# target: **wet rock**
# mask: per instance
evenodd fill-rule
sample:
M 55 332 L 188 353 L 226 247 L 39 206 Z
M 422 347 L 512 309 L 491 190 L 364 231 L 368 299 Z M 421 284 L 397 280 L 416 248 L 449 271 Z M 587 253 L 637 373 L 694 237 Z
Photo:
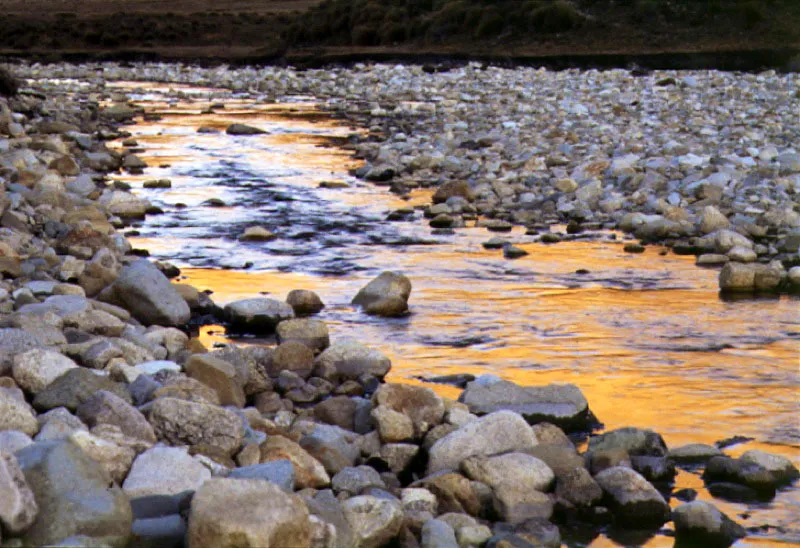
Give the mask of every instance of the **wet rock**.
M 111 287 L 110 295 L 111 299 L 117 301 L 133 315 L 138 320 L 146 325 L 178 326 L 186 324 L 190 317 L 190 309 L 184 300 L 167 278 L 160 272 L 156 266 L 146 260 L 141 259 L 135 261 L 121 270 L 118 278 Z
M 350 526 L 354 540 L 354 546 L 358 548 L 377 548 L 385 545 L 399 534 L 402 525 L 403 513 L 400 504 L 396 501 L 378 498 L 373 496 L 358 496 L 345 501 L 343 505 L 344 514 Z
M 297 316 L 311 315 L 320 312 L 325 306 L 319 296 L 312 291 L 306 290 L 291 290 L 287 296 L 286 302 L 291 306 Z
M 131 403 L 131 396 L 123 384 L 115 382 L 104 376 L 99 375 L 85 368 L 72 368 L 54 380 L 43 390 L 36 395 L 33 404 L 36 409 L 45 411 L 59 407 L 65 407 L 73 412 L 96 393 L 102 391 L 111 392 L 126 402 Z
M 247 228 L 239 238 L 240 241 L 247 242 L 265 242 L 274 240 L 278 237 L 266 228 L 257 226 Z
M 156 399 L 151 408 L 149 418 L 158 439 L 174 445 L 203 445 L 217 448 L 230 456 L 238 450 L 244 438 L 244 427 L 240 418 L 229 410 L 212 405 L 165 397 Z
M 458 401 L 466 404 L 472 413 L 482 415 L 501 410 L 509 410 L 522 415 L 529 423 L 547 422 L 557 425 L 566 431 L 587 430 L 594 422 L 589 410 L 588 403 L 578 387 L 571 385 L 550 385 L 535 387 L 523 387 L 509 381 L 499 380 L 491 382 L 484 382 L 480 379 L 469 384 L 459 397 Z
M 77 416 L 91 428 L 101 424 L 110 424 L 118 427 L 125 435 L 151 443 L 155 443 L 156 437 L 152 427 L 138 410 L 130 404 L 115 394 L 107 391 L 98 391 L 80 405 L 77 409 Z
M 276 332 L 279 342 L 295 341 L 303 344 L 307 346 L 316 353 L 324 350 L 331 344 L 327 327 L 323 322 L 311 319 L 300 318 L 287 320 L 280 322 L 276 328 Z
M 680 505 L 672 512 L 673 520 L 675 524 L 676 540 L 676 545 L 691 545 L 726 548 L 747 535 L 744 528 L 733 521 L 711 504 L 703 501 L 695 501 Z
M 319 355 L 315 361 L 314 375 L 336 382 L 349 379 L 356 380 L 365 375 L 369 375 L 381 379 L 388 373 L 391 367 L 391 361 L 380 352 L 366 347 L 354 339 L 344 339 L 336 342 Z
M 768 453 L 758 450 L 749 450 L 742 455 L 739 460 L 743 463 L 750 463 L 755 464 L 768 471 L 779 485 L 788 484 L 800 478 L 800 472 L 788 458 L 778 455 Z
M 713 457 L 723 455 L 722 451 L 715 446 L 703 444 L 690 444 L 669 450 L 669 457 L 677 463 L 701 463 L 706 462 Z
M 277 434 L 268 438 L 261 446 L 261 463 L 282 460 L 287 460 L 292 463 L 295 473 L 295 481 L 297 489 L 313 488 L 317 489 L 327 487 L 330 483 L 330 477 L 321 463 L 314 458 L 298 444 Z
M 571 471 L 558 476 L 555 493 L 557 498 L 564 500 L 579 508 L 588 508 L 599 504 L 602 498 L 603 493 L 601 488 L 584 467 L 575 468 Z
M 111 546 L 125 546 L 130 536 L 132 515 L 130 503 L 120 488 L 116 486 L 102 466 L 89 457 L 71 441 L 37 442 L 16 453 L 19 463 L 39 506 L 39 513 L 35 522 L 22 537 L 24 544 L 39 546 L 58 543 L 70 536 L 86 536 L 91 542 Z
M 256 479 L 231 479 L 215 478 L 205 483 L 194 496 L 192 500 L 187 539 L 189 548 L 211 548 L 228 547 L 257 548 L 267 546 L 309 546 L 311 536 L 308 509 L 299 497 L 285 492 L 272 482 Z
M 229 405 L 237 407 L 244 407 L 245 401 L 245 395 L 243 389 L 244 382 L 237 373 L 236 368 L 228 362 L 203 354 L 194 354 L 187 362 L 185 368 L 188 376 L 197 380 L 214 390 L 219 400 L 220 405 Z
M 461 466 L 467 476 L 474 480 L 487 484 L 493 490 L 495 511 L 507 522 L 519 523 L 532 518 L 541 518 L 548 519 L 552 515 L 553 507 L 551 500 L 544 492 L 549 490 L 555 479 L 553 471 L 542 461 L 532 456 L 521 453 L 510 453 L 493 457 L 472 457 L 464 461 Z
M 658 527 L 668 520 L 670 515 L 669 506 L 661 495 L 650 483 L 634 470 L 624 467 L 613 467 L 596 474 L 595 479 L 602 489 L 609 502 L 615 518 L 619 523 L 631 525 L 650 526 Z
M 34 496 L 14 455 L 0 450 L 0 491 L 3 495 L 0 499 L 0 524 L 5 532 L 15 535 L 19 535 L 28 529 L 35 522 L 39 509 Z
M 54 380 L 69 370 L 77 367 L 74 361 L 60 353 L 43 349 L 32 349 L 13 358 L 12 374 L 18 385 L 29 393 L 36 394 L 45 388 Z
M 226 129 L 226 133 L 229 135 L 239 136 L 260 135 L 265 134 L 268 132 L 259 128 L 244 124 L 239 123 L 235 123 L 230 125 Z
M 133 498 L 154 495 L 174 495 L 187 491 L 195 491 L 211 477 L 211 472 L 194 458 L 190 456 L 185 448 L 156 446 L 140 454 L 134 461 L 131 469 L 122 486 L 124 491 L 128 497 Z
M 616 449 L 625 450 L 629 455 L 650 456 L 662 457 L 668 454 L 666 444 L 660 435 L 650 430 L 627 427 L 610 431 L 598 436 L 592 437 L 589 441 L 588 452 L 595 452 Z
M 503 254 L 506 259 L 515 259 L 520 258 L 529 254 L 528 252 L 523 249 L 513 245 L 508 244 L 503 246 Z
M 449 469 L 457 469 L 464 460 L 473 456 L 489 456 L 514 451 L 523 452 L 537 445 L 537 441 L 530 427 L 519 414 L 509 411 L 498 411 L 485 416 L 478 420 L 470 423 L 447 435 L 435 443 L 429 451 L 428 474 Z
M 288 304 L 274 299 L 264 298 L 252 298 L 233 302 L 225 306 L 224 311 L 226 318 L 231 324 L 232 328 L 245 333 L 264 334 L 272 333 L 280 322 L 294 317 L 294 312 Z
M 786 272 L 773 265 L 749 264 L 731 262 L 724 266 L 719 275 L 719 281 L 720 291 L 724 293 L 769 292 L 777 290 L 783 281 Z
M 394 272 L 384 272 L 361 289 L 352 301 L 353 305 L 362 307 L 367 314 L 391 317 L 404 314 L 407 310 L 407 304 L 412 288 L 410 280 L 402 274 Z

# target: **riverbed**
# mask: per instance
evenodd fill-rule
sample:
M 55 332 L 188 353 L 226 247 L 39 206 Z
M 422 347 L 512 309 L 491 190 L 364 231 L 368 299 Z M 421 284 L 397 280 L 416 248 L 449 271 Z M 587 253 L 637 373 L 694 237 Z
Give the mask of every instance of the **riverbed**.
M 119 177 L 133 186 L 136 193 L 165 210 L 134 227 L 133 245 L 181 267 L 185 282 L 211 291 L 217 304 L 265 293 L 282 299 L 291 289 L 314 289 L 327 305 L 319 317 L 329 325 L 333 338 L 352 336 L 385 352 L 393 361 L 390 381 L 419 382 L 425 377 L 453 373 L 491 373 L 527 385 L 561 382 L 578 384 L 606 430 L 631 425 L 660 432 L 670 447 L 694 442 L 711 443 L 737 435 L 755 439 L 726 449 L 732 456 L 754 448 L 785 455 L 800 465 L 799 376 L 800 324 L 796 297 L 727 301 L 717 294 L 717 270 L 697 268 L 692 257 L 672 255 L 653 245 L 640 255 L 623 252 L 624 235 L 602 230 L 554 245 L 536 243 L 519 228 L 503 236 L 530 253 L 519 260 L 504 260 L 502 251 L 484 249 L 482 243 L 496 235 L 483 228 L 460 228 L 452 235 L 434 235 L 419 211 L 407 221 L 389 222 L 385 216 L 394 209 L 428 203 L 425 191 L 413 193 L 408 201 L 348 174 L 359 164 L 343 146 L 351 134 L 362 132 L 318 112 L 313 97 L 291 97 L 281 104 L 261 102 L 219 90 L 148 85 L 121 83 L 134 100 L 162 119 L 128 126 L 148 166 L 143 175 Z M 741 547 L 800 541 L 800 489 L 782 491 L 773 502 L 758 507 L 713 500 L 726 513 L 747 527 L 764 527 L 764 531 L 740 542 Z M 370 318 L 353 309 L 348 302 L 364 283 L 385 269 L 402 271 L 414 282 L 410 316 L 391 320 Z M 264 244 L 237 241 L 246 226 L 265 226 L 279 237 Z M 223 129 L 233 122 L 252 124 L 269 132 L 262 136 L 228 136 Z M 712 500 L 696 475 L 681 471 L 677 486 L 698 488 L 701 499 Z M 209 325 L 200 335 L 207 346 L 228 341 L 223 328 Z M 143 189 L 144 180 L 170 178 L 172 189 Z M 445 396 L 456 397 L 459 389 L 445 385 L 427 384 Z M 647 546 L 671 545 L 672 539 L 656 535 Z M 322 181 L 346 182 L 346 188 L 320 188 Z M 603 546 L 615 542 L 601 536 L 590 546 Z M 223 130 L 219 133 L 197 133 L 200 126 Z M 225 108 L 207 109 L 221 100 Z

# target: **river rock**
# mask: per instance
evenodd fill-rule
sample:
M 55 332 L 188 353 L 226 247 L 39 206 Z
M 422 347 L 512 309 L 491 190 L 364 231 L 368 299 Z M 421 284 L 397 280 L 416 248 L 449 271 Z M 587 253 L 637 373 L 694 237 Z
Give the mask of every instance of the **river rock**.
M 459 473 L 446 470 L 432 474 L 412 484 L 411 487 L 419 487 L 427 489 L 437 497 L 439 512 L 444 513 L 452 512 L 461 517 L 472 519 L 468 516 L 476 516 L 481 512 L 482 506 L 481 498 L 476 488 L 475 484 Z
M 703 501 L 693 501 L 679 506 L 673 511 L 672 515 L 675 526 L 676 543 L 682 545 L 702 546 L 712 548 L 726 548 L 738 540 L 746 536 L 746 530 L 740 525 L 733 521 L 711 504 Z
M 308 509 L 299 497 L 285 492 L 278 486 L 268 481 L 257 479 L 233 479 L 215 478 L 205 483 L 192 498 L 187 541 L 188 548 L 259 548 L 289 546 L 310 546 L 311 534 Z
M 239 238 L 240 241 L 249 242 L 264 242 L 273 240 L 277 238 L 272 232 L 265 228 L 256 226 L 257 227 L 248 227 Z
M 420 546 L 423 548 L 458 548 L 459 546 L 454 529 L 447 523 L 443 521 L 435 519 L 431 519 L 424 524 L 421 531 L 421 537 Z
M 15 456 L 0 450 L 0 491 L 3 495 L 0 499 L 0 524 L 5 532 L 15 535 L 21 534 L 31 526 L 36 519 L 39 509 L 33 493 L 29 487 Z
M 112 300 L 116 301 L 130 312 L 138 320 L 146 325 L 178 326 L 185 325 L 189 320 L 191 313 L 189 307 L 176 289 L 154 264 L 144 259 L 135 261 L 121 270 L 118 278 L 111 287 L 110 295 Z
M 398 535 L 402 526 L 403 516 L 402 508 L 399 502 L 372 496 L 356 496 L 344 502 L 343 509 L 354 539 L 354 547 L 361 548 L 378 548 L 387 544 Z
M 243 382 L 234 366 L 226 361 L 202 354 L 194 354 L 186 363 L 185 368 L 188 376 L 201 382 L 215 391 L 222 406 L 229 405 L 242 408 L 246 400 L 243 388 Z
M 307 346 L 316 353 L 323 351 L 329 346 L 330 340 L 327 326 L 322 321 L 310 319 L 299 318 L 282 321 L 277 325 L 276 332 L 278 340 L 281 343 L 290 341 L 299 342 Z
M 650 526 L 660 526 L 669 519 L 670 513 L 669 506 L 659 492 L 644 478 L 632 469 L 624 467 L 612 467 L 601 472 L 594 477 L 609 500 L 609 503 L 615 518 L 619 523 L 631 525 Z
M 130 498 L 134 498 L 152 495 L 174 495 L 187 491 L 195 491 L 211 478 L 211 473 L 206 467 L 190 456 L 185 448 L 156 446 L 140 454 L 134 461 L 130 471 L 122 486 L 124 491 Z
M 234 330 L 246 333 L 263 334 L 272 333 L 280 322 L 294 317 L 294 312 L 290 305 L 278 300 L 266 298 L 251 298 L 237 301 L 230 303 L 224 307 L 225 316 Z
M 16 453 L 19 450 L 33 443 L 33 441 L 29 435 L 17 430 L 0 430 L 0 452 L 4 452 L 10 454 Z
M 572 505 L 579 508 L 588 508 L 596 505 L 600 503 L 602 498 L 603 492 L 601 488 L 586 469 L 582 467 L 578 467 L 571 471 L 558 476 L 555 493 L 557 498 L 566 501 Z
M 343 339 L 333 344 L 318 356 L 315 361 L 314 375 L 336 382 L 340 382 L 348 379 L 356 380 L 366 374 L 381 379 L 388 373 L 391 367 L 391 362 L 385 355 L 378 351 L 366 347 L 354 339 Z
M 38 546 L 58 543 L 72 536 L 85 536 L 93 543 L 108 546 L 126 546 L 130 536 L 132 521 L 132 511 L 128 499 L 119 487 L 115 485 L 102 466 L 86 455 L 79 447 L 69 440 L 38 442 L 23 449 L 17 453 L 17 458 L 39 506 L 39 513 L 35 522 L 22 537 L 23 544 Z
M 723 452 L 715 446 L 704 444 L 687 444 L 670 450 L 668 456 L 677 463 L 702 463 L 707 461 L 716 456 L 722 456 Z
M 331 486 L 336 493 L 345 493 L 354 496 L 371 487 L 383 488 L 387 487 L 377 471 L 373 467 L 363 465 L 356 467 L 347 467 L 338 472 L 331 480 Z
M 402 384 L 384 384 L 378 389 L 373 398 L 379 409 L 384 406 L 407 417 L 411 422 L 414 436 L 421 438 L 431 428 L 441 423 L 445 412 L 445 406 L 443 401 L 431 388 Z
M 128 403 L 131 403 L 131 396 L 123 384 L 115 382 L 104 376 L 99 375 L 86 368 L 72 368 L 54 380 L 43 390 L 36 395 L 33 403 L 35 408 L 39 410 L 48 410 L 60 407 L 65 407 L 73 412 L 83 403 L 99 391 L 109 391 Z
M 118 427 L 124 435 L 151 443 L 155 443 L 156 437 L 152 427 L 138 410 L 130 404 L 115 394 L 110 392 L 101 390 L 95 393 L 77 408 L 77 416 L 91 428 L 101 424 L 110 424 Z
M 767 470 L 773 477 L 778 484 L 789 484 L 800 477 L 800 471 L 793 465 L 792 461 L 783 456 L 768 453 L 758 450 L 749 450 L 742 455 L 739 460 L 743 463 L 750 463 L 755 464 Z
M 262 443 L 260 448 L 261 454 L 260 461 L 263 463 L 280 460 L 287 460 L 292 463 L 295 473 L 295 482 L 298 489 L 312 488 L 319 489 L 330 485 L 330 477 L 321 463 L 314 458 L 297 443 L 279 435 L 268 437 L 266 442 Z
M 467 182 L 461 181 L 449 181 L 439 186 L 433 196 L 432 201 L 437 204 L 446 202 L 453 197 L 459 197 L 471 202 L 475 199 L 475 195 Z
M 278 377 L 284 371 L 293 373 L 306 380 L 312 373 L 314 366 L 314 355 L 313 350 L 303 343 L 296 341 L 289 341 L 281 344 L 276 348 L 269 365 L 268 370 L 269 374 L 274 377 Z
M 519 523 L 532 518 L 540 518 L 549 519 L 553 510 L 553 505 L 549 497 L 543 493 L 549 490 L 555 479 L 553 471 L 542 461 L 532 456 L 521 453 L 508 453 L 490 458 L 477 456 L 466 459 L 461 466 L 469 478 L 487 484 L 493 490 L 495 511 L 507 522 Z
M 149 418 L 158 439 L 163 440 L 174 445 L 200 445 L 215 447 L 229 455 L 235 453 L 241 446 L 245 434 L 242 419 L 232 411 L 213 405 L 165 397 L 156 399 L 151 408 Z
M 594 422 L 589 410 L 588 403 L 578 387 L 567 384 L 554 384 L 536 387 L 523 387 L 509 381 L 501 380 L 486 382 L 479 379 L 468 384 L 457 400 L 466 404 L 471 412 L 478 415 L 483 415 L 501 410 L 508 410 L 520 414 L 530 423 L 548 422 L 556 425 L 567 431 L 588 430 Z
M 667 446 L 660 435 L 652 431 L 628 427 L 613 430 L 589 439 L 588 453 L 610 450 L 624 450 L 628 455 L 664 457 L 668 454 Z
M 438 440 L 429 450 L 428 474 L 449 469 L 456 470 L 465 459 L 474 456 L 488 456 L 515 451 L 523 452 L 536 446 L 538 442 L 529 425 L 519 414 L 509 411 L 497 411 L 468 424 Z
M 353 305 L 362 307 L 367 314 L 390 317 L 403 315 L 409 309 L 407 304 L 411 293 L 412 287 L 410 280 L 401 273 L 387 271 L 381 274 L 359 291 L 352 301 Z
M 88 456 L 100 464 L 116 484 L 121 484 L 127 475 L 137 452 L 131 447 L 121 445 L 95 435 L 84 430 L 74 430 L 67 438 L 79 447 Z
M 33 411 L 23 398 L 18 397 L 9 389 L 0 387 L 0 429 L 5 430 L 12 430 L 19 431 L 30 436 L 34 436 L 39 430 L 39 424 L 34 416 Z
M 8 369 L 12 367 L 14 357 L 31 349 L 42 347 L 44 344 L 35 336 L 23 329 L 13 328 L 0 328 L 0 374 L 5 374 Z
M 302 316 L 315 314 L 321 311 L 325 306 L 319 296 L 312 291 L 306 290 L 291 290 L 287 296 L 286 302 L 291 306 L 297 316 Z
M 60 353 L 43 349 L 33 349 L 18 355 L 13 358 L 12 375 L 19 386 L 30 393 L 35 394 L 41 391 L 57 378 L 69 370 L 77 367 L 74 361 Z
M 245 124 L 237 123 L 229 125 L 226 129 L 227 135 L 240 136 L 260 135 L 268 133 L 265 130 L 252 126 Z

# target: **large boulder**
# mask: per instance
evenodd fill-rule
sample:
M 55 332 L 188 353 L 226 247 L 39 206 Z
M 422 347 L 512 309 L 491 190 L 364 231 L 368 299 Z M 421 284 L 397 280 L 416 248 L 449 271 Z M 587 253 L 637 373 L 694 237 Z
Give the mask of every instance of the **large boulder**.
M 182 445 L 215 447 L 231 456 L 241 447 L 245 432 L 242 419 L 233 412 L 215 405 L 187 401 L 175 398 L 158 398 L 153 404 L 148 418 L 154 428 L 157 438 L 173 445 Z
M 189 321 L 191 314 L 189 307 L 186 302 L 164 274 L 150 261 L 139 259 L 121 269 L 118 278 L 110 288 L 109 300 L 118 303 L 129 311 L 138 320 L 146 325 L 179 326 L 184 325 Z
M 428 474 L 450 469 L 457 470 L 464 460 L 473 456 L 490 456 L 513 451 L 523 452 L 536 446 L 538 442 L 531 428 L 519 414 L 509 411 L 498 411 L 467 424 L 437 441 L 429 450 Z
M 316 358 L 315 363 L 314 375 L 336 382 L 347 380 L 356 380 L 363 375 L 370 375 L 380 379 L 388 373 L 391 367 L 390 359 L 377 350 L 368 348 L 357 341 L 352 339 L 345 339 L 335 343 L 329 347 Z
M 553 485 L 555 478 L 553 471 L 542 461 L 532 456 L 521 453 L 509 453 L 492 457 L 473 457 L 464 461 L 462 467 L 468 477 L 486 484 L 492 489 L 494 509 L 506 522 L 518 523 L 535 518 L 549 519 L 553 510 L 553 505 L 550 499 L 545 493 Z
M 501 410 L 509 410 L 520 414 L 531 424 L 546 422 L 554 424 L 567 431 L 582 431 L 590 429 L 594 424 L 595 420 L 589 409 L 588 402 L 578 387 L 570 384 L 554 384 L 532 387 L 520 386 L 512 382 L 503 380 L 492 380 L 487 382 L 480 378 L 469 384 L 459 397 L 459 401 L 465 403 L 473 414 L 483 415 Z
M 666 522 L 670 516 L 670 508 L 660 493 L 642 476 L 630 468 L 619 466 L 605 469 L 594 477 L 602 489 L 616 520 L 621 524 L 636 525 L 646 527 L 652 526 L 657 527 Z
M 367 314 L 389 317 L 399 316 L 405 314 L 408 308 L 408 301 L 412 288 L 410 280 L 401 273 L 387 271 L 382 273 L 359 291 L 352 301 L 353 305 L 362 307 Z
M 107 546 L 126 546 L 130 536 L 133 518 L 129 500 L 100 464 L 88 456 L 75 444 L 68 440 L 35 443 L 19 451 L 17 458 L 28 483 L 34 494 L 40 510 L 36 521 L 21 538 L 25 545 L 39 546 L 56 544 L 70 537 L 85 536 L 90 543 Z
M 185 448 L 157 446 L 142 453 L 134 460 L 133 465 L 122 486 L 124 491 L 130 498 L 134 498 L 152 495 L 174 495 L 187 491 L 194 491 L 200 488 L 211 476 L 210 471 L 198 461 L 189 455 Z
M 261 548 L 291 546 L 310 546 L 311 536 L 308 508 L 300 497 L 287 493 L 273 483 L 258 479 L 230 479 L 216 478 L 207 482 L 197 491 L 192 499 L 187 540 L 187 548 Z
M 264 334 L 272 333 L 280 322 L 294 317 L 294 310 L 286 303 L 275 299 L 265 298 L 252 298 L 232 302 L 224 307 L 224 313 L 227 320 L 231 325 L 232 329 L 243 333 Z
M 746 530 L 741 525 L 737 524 L 711 504 L 703 501 L 693 501 L 679 506 L 673 511 L 672 516 L 675 525 L 676 541 L 678 545 L 699 546 L 711 548 L 726 548 L 738 540 L 746 536 Z

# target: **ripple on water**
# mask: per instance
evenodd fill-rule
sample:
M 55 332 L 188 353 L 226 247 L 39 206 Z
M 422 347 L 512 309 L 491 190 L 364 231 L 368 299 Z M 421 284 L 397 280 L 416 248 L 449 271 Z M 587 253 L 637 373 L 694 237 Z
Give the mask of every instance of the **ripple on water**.
M 610 428 L 632 425 L 658 430 L 671 446 L 694 442 L 709 443 L 737 434 L 757 440 L 726 450 L 735 456 L 752 447 L 785 455 L 800 465 L 798 300 L 794 298 L 723 300 L 717 295 L 716 271 L 695 268 L 692 257 L 660 256 L 655 248 L 636 256 L 622 252 L 622 244 L 603 235 L 549 246 L 535 243 L 518 228 L 504 236 L 531 254 L 513 262 L 480 245 L 493 236 L 481 228 L 460 229 L 454 236 L 434 237 L 420 221 L 384 223 L 386 212 L 408 204 L 380 189 L 353 179 L 346 172 L 357 165 L 345 151 L 319 147 L 328 135 L 343 137 L 353 130 L 310 116 L 296 118 L 271 106 L 239 103 L 228 111 L 199 115 L 203 103 L 162 108 L 163 120 L 130 128 L 145 150 L 143 158 L 155 167 L 169 160 L 171 168 L 149 167 L 144 176 L 123 178 L 167 212 L 143 221 L 134 244 L 185 267 L 186 282 L 214 290 L 218 304 L 263 293 L 280 298 L 296 287 L 317 291 L 328 305 L 319 317 L 328 323 L 334 337 L 354 336 L 386 352 L 393 360 L 392 379 L 419 383 L 414 378 L 435 375 L 491 372 L 522 384 L 575 383 L 581 387 L 597 416 Z M 695 473 L 680 472 L 678 485 L 692 488 L 750 528 L 770 524 L 777 527 L 739 543 L 743 546 L 800 541 L 800 489 L 783 490 L 770 505 L 749 506 L 712 499 Z M 391 320 L 371 318 L 349 307 L 349 300 L 367 280 L 386 267 L 406 272 L 414 282 L 410 316 Z M 252 123 L 273 133 L 255 138 L 195 134 L 198 126 L 209 125 L 222 129 L 233 120 Z M 241 243 L 236 238 L 246 227 L 261 224 L 279 236 L 268 243 Z M 142 180 L 165 177 L 172 179 L 173 189 L 141 190 Z M 351 188 L 319 189 L 322 180 L 345 180 Z M 658 536 L 642 541 L 648 546 L 672 545 L 671 538 Z M 449 385 L 430 385 L 442 394 L 454 398 L 460 390 Z M 221 198 L 229 207 L 215 209 L 202 204 L 210 198 Z M 138 97 L 143 101 L 162 101 L 162 96 L 147 89 Z M 211 337 L 207 328 L 203 339 L 208 343 L 227 340 L 221 332 Z M 590 541 L 593 547 L 614 544 L 603 536 Z M 252 264 L 253 273 L 220 268 L 239 269 Z M 312 107 L 300 104 L 300 112 L 309 115 Z M 425 202 L 424 192 L 414 199 Z

